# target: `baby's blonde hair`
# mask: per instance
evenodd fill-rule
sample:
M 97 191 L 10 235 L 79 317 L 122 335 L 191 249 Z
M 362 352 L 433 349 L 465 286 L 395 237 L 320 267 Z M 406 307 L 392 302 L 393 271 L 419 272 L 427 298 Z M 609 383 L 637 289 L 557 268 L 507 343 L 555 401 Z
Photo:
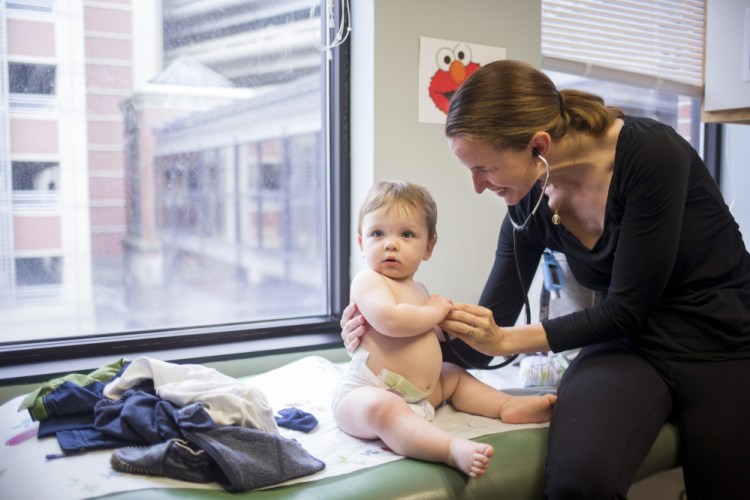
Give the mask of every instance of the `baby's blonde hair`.
M 437 236 L 436 230 L 437 220 L 437 206 L 429 191 L 424 187 L 405 181 L 395 180 L 397 181 L 383 181 L 375 183 L 369 191 L 361 207 L 358 220 L 358 234 L 362 234 L 362 223 L 365 216 L 370 213 L 383 207 L 389 210 L 396 207 L 405 208 L 413 212 L 424 212 L 428 229 L 428 239 L 431 240 Z

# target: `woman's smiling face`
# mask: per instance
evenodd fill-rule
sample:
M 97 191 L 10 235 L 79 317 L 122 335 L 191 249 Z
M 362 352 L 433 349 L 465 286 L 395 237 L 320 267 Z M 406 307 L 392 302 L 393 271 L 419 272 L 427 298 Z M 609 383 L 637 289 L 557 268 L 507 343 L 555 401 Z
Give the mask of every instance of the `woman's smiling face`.
M 448 138 L 451 150 L 461 164 L 470 170 L 476 194 L 480 194 L 485 190 L 489 190 L 502 197 L 508 205 L 515 205 L 528 193 L 539 178 L 539 173 L 537 169 L 537 162 L 533 161 L 532 155 L 524 150 L 515 150 L 509 149 L 499 150 L 488 143 L 458 136 Z

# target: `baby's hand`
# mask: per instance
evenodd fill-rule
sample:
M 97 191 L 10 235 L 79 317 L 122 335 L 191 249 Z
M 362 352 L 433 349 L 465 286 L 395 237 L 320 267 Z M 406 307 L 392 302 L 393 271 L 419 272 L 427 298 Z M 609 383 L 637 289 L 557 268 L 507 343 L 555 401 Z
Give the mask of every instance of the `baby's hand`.
M 452 301 L 449 299 L 439 295 L 433 294 L 428 297 L 424 305 L 431 307 L 440 312 L 441 316 L 441 319 L 446 317 L 450 313 L 453 308 Z

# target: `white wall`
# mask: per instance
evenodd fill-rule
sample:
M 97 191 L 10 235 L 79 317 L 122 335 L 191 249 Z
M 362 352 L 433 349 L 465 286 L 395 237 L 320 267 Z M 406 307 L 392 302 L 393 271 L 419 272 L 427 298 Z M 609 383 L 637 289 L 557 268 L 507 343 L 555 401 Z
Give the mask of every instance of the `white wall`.
M 500 224 L 506 207 L 502 200 L 488 193 L 478 196 L 474 193 L 469 172 L 457 162 L 448 148 L 442 125 L 418 123 L 417 91 L 419 38 L 423 36 L 507 48 L 507 58 L 523 60 L 539 67 L 541 59 L 540 35 L 541 15 L 540 1 L 483 0 L 352 0 L 352 7 L 352 209 L 352 276 L 364 266 L 356 241 L 356 220 L 360 203 L 373 181 L 401 179 L 421 184 L 430 190 L 438 205 L 438 242 L 432 258 L 421 267 L 417 277 L 434 293 L 442 294 L 463 302 L 477 302 L 492 262 Z

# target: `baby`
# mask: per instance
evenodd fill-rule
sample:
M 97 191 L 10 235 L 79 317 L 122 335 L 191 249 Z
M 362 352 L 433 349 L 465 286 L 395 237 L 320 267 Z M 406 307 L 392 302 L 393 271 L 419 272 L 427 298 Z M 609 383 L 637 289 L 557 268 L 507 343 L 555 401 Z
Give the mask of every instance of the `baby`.
M 366 320 L 367 329 L 358 348 L 353 354 L 347 375 L 339 384 L 334 395 L 333 409 L 338 425 L 350 435 L 365 439 L 380 439 L 396 453 L 423 460 L 446 463 L 475 478 L 485 473 L 494 451 L 492 446 L 453 436 L 431 423 L 436 407 L 449 400 L 458 411 L 499 419 L 507 423 L 543 422 L 549 420 L 556 396 L 512 396 L 499 391 L 477 379 L 460 367 L 443 361 L 439 343 L 443 334 L 437 326 L 451 310 L 453 304 L 447 298 L 431 294 L 413 277 L 422 262 L 429 259 L 436 243 L 437 208 L 431 196 L 423 187 L 401 181 L 376 183 L 370 191 L 360 211 L 357 241 L 369 268 L 356 275 L 351 284 L 351 297 Z

